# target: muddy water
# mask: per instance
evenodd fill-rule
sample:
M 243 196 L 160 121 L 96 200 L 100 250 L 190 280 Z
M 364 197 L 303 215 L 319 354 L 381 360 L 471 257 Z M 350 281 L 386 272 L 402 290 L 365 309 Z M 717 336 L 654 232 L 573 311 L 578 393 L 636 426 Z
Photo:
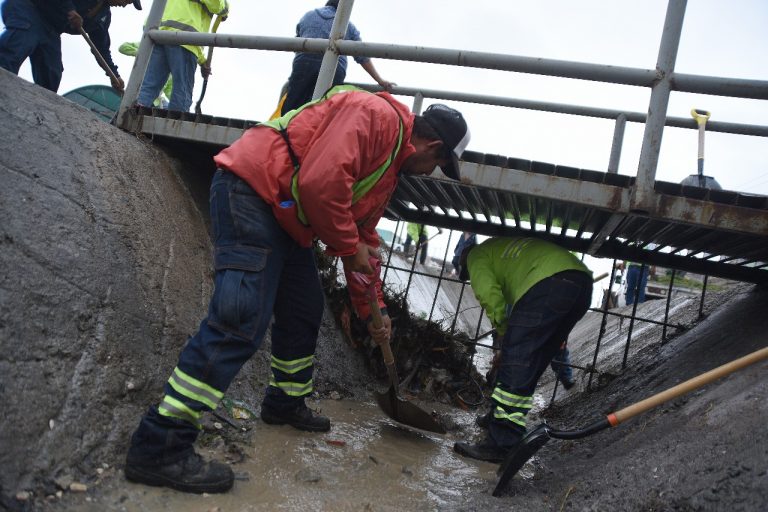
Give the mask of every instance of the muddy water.
M 468 506 L 467 495 L 483 490 L 490 492 L 496 482 L 496 465 L 462 459 L 452 451 L 453 442 L 462 439 L 453 434 L 441 435 L 417 431 L 400 426 L 385 416 L 374 402 L 366 402 L 322 400 L 308 404 L 331 418 L 333 427 L 329 433 L 304 433 L 287 426 L 270 426 L 257 419 L 251 432 L 250 446 L 242 446 L 248 458 L 233 467 L 237 477 L 233 490 L 225 495 L 195 496 L 169 490 L 124 483 L 120 472 L 88 504 L 81 502 L 79 510 L 95 510 L 101 507 L 129 512 L 167 510 L 190 512 L 227 511 L 347 511 L 454 510 Z M 475 414 L 451 411 L 453 418 L 461 425 L 471 424 Z M 222 459 L 223 449 L 202 449 L 204 456 Z

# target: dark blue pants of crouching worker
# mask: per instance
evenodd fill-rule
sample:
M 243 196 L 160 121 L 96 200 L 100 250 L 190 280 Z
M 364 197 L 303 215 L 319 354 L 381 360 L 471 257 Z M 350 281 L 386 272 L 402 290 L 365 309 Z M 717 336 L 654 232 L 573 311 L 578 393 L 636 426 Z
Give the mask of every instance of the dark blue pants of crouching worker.
M 270 207 L 242 180 L 230 172 L 217 170 L 210 189 L 210 209 L 215 251 L 215 287 L 207 315 L 182 351 L 177 365 L 165 386 L 163 399 L 158 407 L 151 407 L 131 439 L 128 461 L 133 464 L 168 464 L 189 456 L 200 429 L 200 420 L 203 412 L 215 409 L 234 377 L 260 346 L 273 314 L 271 379 L 262 406 L 276 411 L 294 409 L 312 390 L 313 357 L 323 311 L 324 301 L 312 248 L 301 248 L 277 223 Z
M 515 304 L 509 317 L 507 330 L 502 341 L 500 365 L 492 397 L 493 413 L 489 428 L 489 435 L 496 445 L 508 449 L 517 444 L 526 432 L 526 417 L 533 405 L 533 395 L 539 378 L 546 369 L 577 322 L 584 316 L 590 305 L 592 290 L 592 277 L 584 271 L 568 270 L 554 275 L 539 282 L 531 288 Z

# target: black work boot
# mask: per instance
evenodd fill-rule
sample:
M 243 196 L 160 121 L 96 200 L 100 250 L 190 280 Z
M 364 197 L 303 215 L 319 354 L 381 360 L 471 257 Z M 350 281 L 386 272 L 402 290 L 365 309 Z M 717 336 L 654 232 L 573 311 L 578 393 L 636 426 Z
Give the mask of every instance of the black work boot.
M 326 432 L 330 430 L 330 420 L 326 417 L 315 413 L 302 402 L 294 409 L 286 411 L 281 411 L 262 405 L 261 412 L 261 419 L 266 423 L 276 425 L 288 424 L 300 430 L 315 432 Z
M 506 456 L 509 452 L 511 448 L 505 448 L 498 445 L 488 436 L 483 441 L 473 444 L 462 442 L 458 442 L 454 444 L 454 451 L 464 456 L 488 462 L 499 463 L 503 462 Z
M 163 465 L 140 465 L 127 462 L 124 469 L 126 478 L 130 481 L 153 486 L 165 486 L 179 491 L 199 494 L 204 493 L 224 493 L 233 487 L 234 475 L 229 465 L 216 461 L 206 461 L 198 454 L 193 452 L 187 457 L 175 462 Z
M 486 414 L 480 415 L 476 417 L 475 422 L 479 427 L 487 429 L 490 425 L 490 423 L 493 417 L 493 407 Z
M 565 390 L 570 390 L 575 384 L 575 382 L 572 377 L 563 376 L 559 378 L 559 379 L 561 383 Z

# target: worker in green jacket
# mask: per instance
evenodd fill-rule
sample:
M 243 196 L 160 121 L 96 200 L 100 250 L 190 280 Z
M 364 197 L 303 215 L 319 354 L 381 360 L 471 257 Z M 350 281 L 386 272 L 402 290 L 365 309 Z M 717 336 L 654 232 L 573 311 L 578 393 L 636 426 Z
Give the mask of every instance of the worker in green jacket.
M 136 104 L 147 107 L 151 106 L 166 83 L 169 75 L 173 78 L 173 88 L 168 107 L 169 110 L 187 112 L 191 105 L 195 71 L 199 63 L 203 78 L 207 78 L 212 73 L 201 46 L 191 45 L 155 44 L 153 48 L 139 92 Z M 206 33 L 210 31 L 213 16 L 217 14 L 222 21 L 226 19 L 229 13 L 229 5 L 227 0 L 167 0 L 159 28 L 160 30 L 179 31 L 194 33 Z
M 555 244 L 534 238 L 513 237 L 509 238 L 490 238 L 481 244 L 465 248 L 460 259 L 460 280 L 471 279 L 471 287 L 494 327 L 502 338 L 500 364 L 492 397 L 492 416 L 486 438 L 477 444 L 458 442 L 454 445 L 455 451 L 465 456 L 492 462 L 500 462 L 520 441 L 526 432 L 526 417 L 533 404 L 533 394 L 540 377 L 555 356 L 577 322 L 584 316 L 591 302 L 592 286 L 591 272 L 577 257 Z M 507 315 L 507 303 L 512 306 L 511 314 Z

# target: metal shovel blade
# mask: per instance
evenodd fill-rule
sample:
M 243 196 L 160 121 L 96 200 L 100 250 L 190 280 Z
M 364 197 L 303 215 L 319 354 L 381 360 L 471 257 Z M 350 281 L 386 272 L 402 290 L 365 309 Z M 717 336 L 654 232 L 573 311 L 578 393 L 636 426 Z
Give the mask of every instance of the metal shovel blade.
M 388 392 L 382 393 L 375 392 L 377 402 L 382 410 L 391 418 L 399 423 L 422 430 L 441 434 L 445 434 L 446 430 L 439 422 L 428 413 L 414 404 L 398 397 L 394 388 L 391 386 Z
M 497 472 L 500 477 L 498 482 L 492 494 L 496 497 L 500 497 L 510 481 L 514 476 L 530 458 L 534 456 L 537 451 L 549 441 L 550 437 L 549 433 L 550 427 L 545 423 L 543 423 L 536 428 L 525 435 L 521 441 L 507 456 Z

